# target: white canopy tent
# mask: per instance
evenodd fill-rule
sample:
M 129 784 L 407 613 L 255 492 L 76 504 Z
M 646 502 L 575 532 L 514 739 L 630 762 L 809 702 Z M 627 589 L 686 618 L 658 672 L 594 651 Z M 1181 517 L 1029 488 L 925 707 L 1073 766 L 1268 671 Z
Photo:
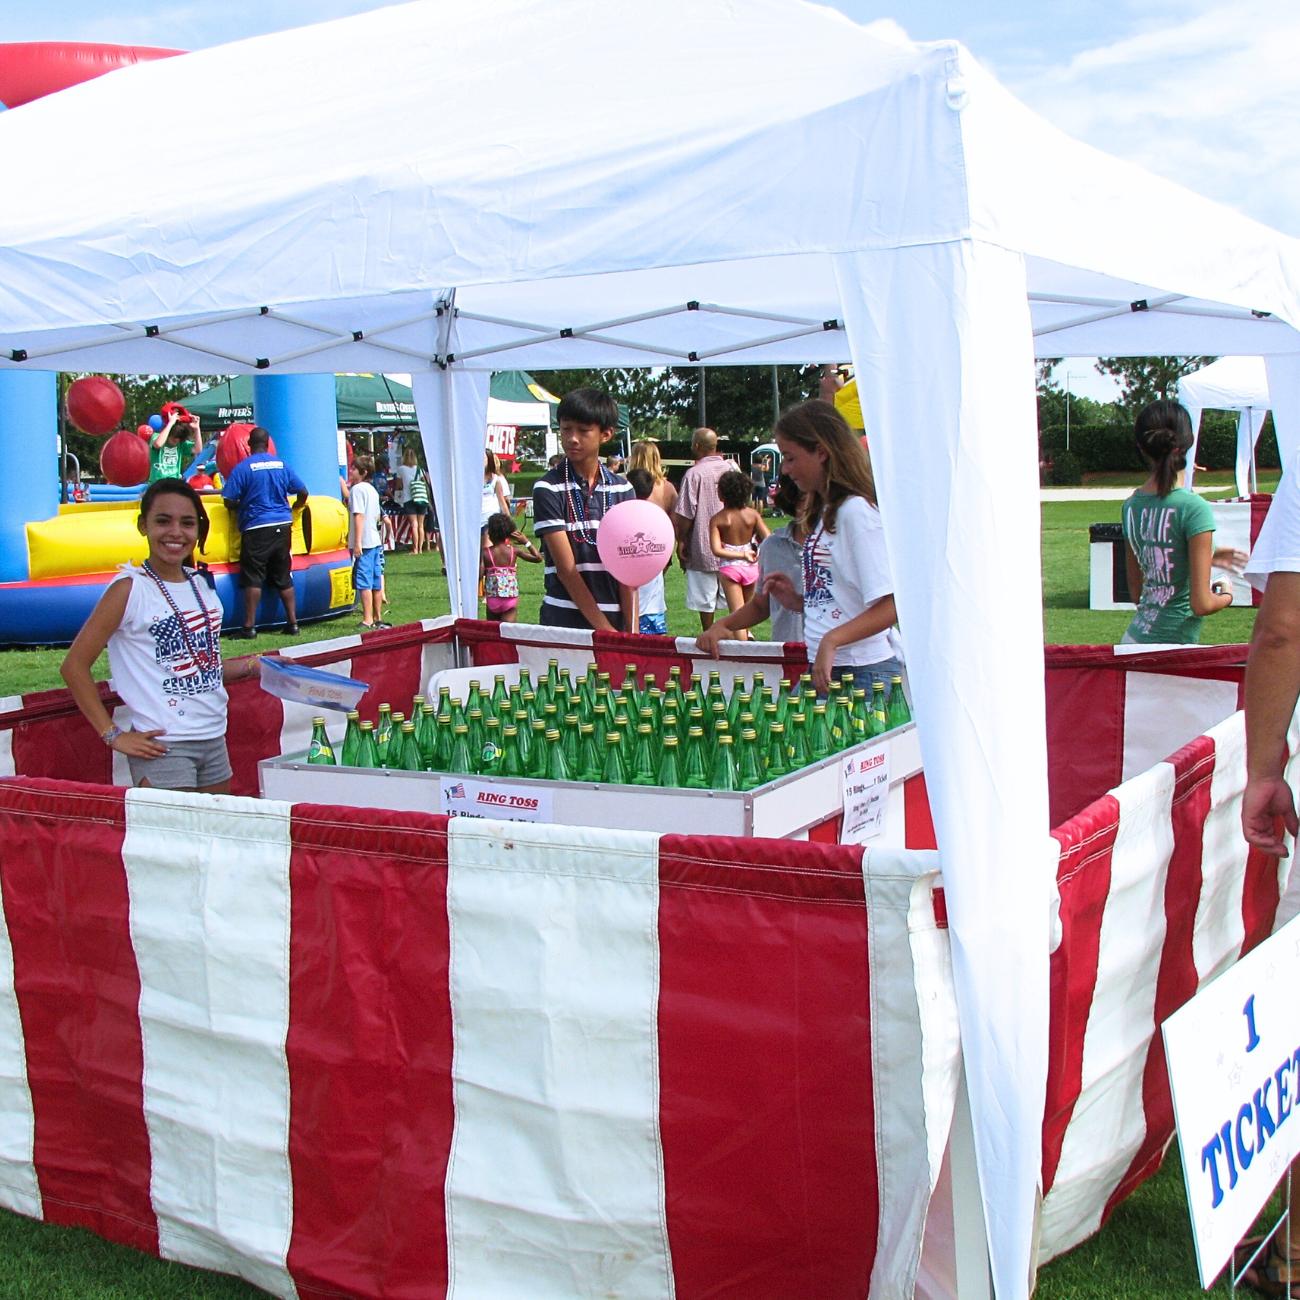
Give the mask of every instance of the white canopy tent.
M 1064 136 L 1014 100 L 957 44 L 904 45 L 802 0 L 633 0 L 623 3 L 428 0 L 124 70 L 2 116 L 0 142 L 10 175 L 24 178 L 0 213 L 0 367 L 155 372 L 410 370 L 443 525 L 454 521 L 453 608 L 474 609 L 481 445 L 492 368 L 852 361 L 862 388 L 945 881 L 993 1274 L 1001 1298 L 1028 1293 L 1046 1067 L 1047 970 L 1053 861 L 1047 811 L 1033 355 L 1277 354 L 1278 373 L 1300 374 L 1300 245 Z
M 1263 358 L 1230 356 L 1220 359 L 1182 378 L 1178 383 L 1179 399 L 1189 412 L 1194 433 L 1198 440 L 1202 414 L 1205 409 L 1238 411 L 1238 420 L 1235 476 L 1238 495 L 1246 495 L 1255 490 L 1256 481 L 1254 452 L 1270 404 L 1267 369 Z M 1184 476 L 1184 485 L 1190 489 L 1194 480 L 1195 443 Z

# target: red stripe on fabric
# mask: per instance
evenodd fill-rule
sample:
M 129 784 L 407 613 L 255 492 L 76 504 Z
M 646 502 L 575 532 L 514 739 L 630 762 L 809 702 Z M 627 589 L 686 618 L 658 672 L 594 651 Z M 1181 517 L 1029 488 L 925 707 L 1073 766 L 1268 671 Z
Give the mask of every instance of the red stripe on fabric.
M 1049 819 L 1053 826 L 1059 825 L 1121 783 L 1123 774 L 1124 712 L 1126 673 L 1112 669 L 1049 665 L 1045 675 L 1048 759 Z
M 1146 1134 L 1126 1173 L 1108 1199 L 1102 1222 L 1122 1200 L 1158 1170 L 1173 1131 L 1173 1109 L 1160 1024 L 1195 994 L 1199 982 L 1192 949 L 1197 907 L 1203 885 L 1202 863 L 1204 828 L 1211 806 L 1211 788 L 1216 756 L 1214 742 L 1203 735 L 1175 753 L 1169 760 L 1176 772 L 1171 807 L 1173 844 L 1164 893 L 1165 934 L 1156 981 L 1154 1022 L 1143 1076 L 1143 1100 Z
M 469 653 L 472 666 L 485 666 L 518 662 L 518 654 L 515 642 L 502 637 L 499 623 L 494 621 L 460 619 L 455 624 L 456 634 Z
M 426 1300 L 446 1294 L 448 1263 L 444 1187 L 453 1129 L 451 1012 L 448 982 L 447 856 L 446 818 L 302 804 L 292 810 L 290 1020 L 286 1046 L 291 1092 L 289 1152 L 293 1181 L 294 1226 L 286 1263 L 301 1293 L 394 1300 Z
M 5 716 L 4 721 L 12 724 L 12 749 L 15 771 L 20 776 L 59 778 L 108 785 L 112 780 L 112 753 L 97 737 L 65 689 L 25 697 L 23 709 Z M 101 682 L 97 687 L 102 701 L 110 712 L 119 699 Z
M 256 797 L 260 792 L 257 764 L 264 758 L 280 754 L 284 711 L 281 700 L 262 691 L 258 679 L 232 683 L 227 687 L 229 694 L 227 737 L 227 749 L 232 769 L 231 788 L 233 794 Z
M 785 841 L 735 841 L 669 836 L 660 840 L 660 1118 L 669 1237 L 678 1296 L 743 1296 L 748 1300 L 865 1297 L 874 1256 L 878 1214 L 868 983 L 868 938 L 858 848 L 824 848 Z
M 122 858 L 126 816 L 122 791 L 62 782 L 17 779 L 0 783 L 0 869 L 34 1116 L 34 1156 L 46 1221 L 86 1228 L 100 1235 L 157 1254 L 159 1232 L 150 1197 L 151 1155 L 143 1107 L 143 1047 L 139 1019 L 140 981 L 130 936 L 128 888 Z
M 911 849 L 928 850 L 938 848 L 928 796 L 924 772 L 906 778 L 903 784 L 904 806 L 904 847 Z
M 802 675 L 810 670 L 805 643 L 797 642 L 783 644 L 782 672 L 784 681 L 788 687 L 794 685 Z
M 1084 1038 L 1096 983 L 1101 925 L 1111 878 L 1111 857 L 1119 825 L 1119 803 L 1109 794 L 1051 833 L 1061 845 L 1057 882 L 1060 899 L 1060 940 L 1050 959 L 1049 1016 L 1049 1050 L 1043 1138 L 1043 1192 L 1051 1190 L 1060 1158 L 1064 1136 L 1081 1091 Z
M 1277 860 L 1252 847 L 1248 852 L 1243 878 L 1243 915 L 1244 937 L 1240 955 L 1244 956 L 1272 933 L 1280 898 L 1280 886 Z
M 661 687 L 667 680 L 673 666 L 677 666 L 685 681 L 695 669 L 693 657 L 678 653 L 676 639 L 668 636 L 642 636 L 638 634 L 600 632 L 593 634 L 593 652 L 598 671 L 610 673 L 615 686 L 623 679 L 626 663 L 636 664 L 638 683 L 643 684 L 647 673 L 653 673 Z M 752 670 L 739 663 L 734 671 L 748 674 Z

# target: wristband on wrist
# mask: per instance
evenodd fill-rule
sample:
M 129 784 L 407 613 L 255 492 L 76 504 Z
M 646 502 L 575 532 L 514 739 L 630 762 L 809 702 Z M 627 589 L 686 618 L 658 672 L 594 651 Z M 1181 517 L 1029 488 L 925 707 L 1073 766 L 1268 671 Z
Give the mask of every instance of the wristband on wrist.
M 115 740 L 120 736 L 124 734 L 123 730 L 117 725 L 113 725 L 105 731 L 100 736 L 103 743 L 111 748 Z

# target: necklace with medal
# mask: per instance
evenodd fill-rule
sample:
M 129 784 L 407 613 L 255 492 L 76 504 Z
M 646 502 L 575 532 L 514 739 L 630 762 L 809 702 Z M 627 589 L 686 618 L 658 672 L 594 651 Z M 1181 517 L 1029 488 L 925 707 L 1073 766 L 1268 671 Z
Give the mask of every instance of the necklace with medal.
M 589 545 L 595 545 L 596 539 L 595 532 L 588 528 L 587 495 L 582 482 L 573 478 L 570 463 L 566 458 L 564 466 L 564 475 L 567 524 L 579 523 L 579 527 L 571 532 L 575 533 L 579 540 Z M 598 465 L 598 474 L 597 483 L 590 495 L 594 498 L 600 486 L 605 485 L 608 472 L 603 465 Z
M 143 566 L 144 571 L 151 577 L 177 621 L 182 641 L 193 662 L 205 671 L 220 663 L 220 652 L 213 635 L 209 614 L 193 574 L 182 569 L 189 584 L 192 594 L 200 612 L 204 631 L 205 650 L 200 651 L 191 635 L 185 618 L 169 590 L 166 582 L 155 570 L 147 559 Z

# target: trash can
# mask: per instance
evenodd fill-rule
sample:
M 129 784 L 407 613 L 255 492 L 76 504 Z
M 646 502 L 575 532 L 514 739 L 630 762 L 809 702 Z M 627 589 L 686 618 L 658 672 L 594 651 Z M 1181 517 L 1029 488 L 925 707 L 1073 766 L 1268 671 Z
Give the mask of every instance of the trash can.
M 1125 544 L 1122 525 L 1118 523 L 1095 523 L 1089 527 L 1090 551 L 1090 595 L 1089 608 L 1094 609 L 1133 608 L 1134 602 L 1129 589 L 1125 556 Z

